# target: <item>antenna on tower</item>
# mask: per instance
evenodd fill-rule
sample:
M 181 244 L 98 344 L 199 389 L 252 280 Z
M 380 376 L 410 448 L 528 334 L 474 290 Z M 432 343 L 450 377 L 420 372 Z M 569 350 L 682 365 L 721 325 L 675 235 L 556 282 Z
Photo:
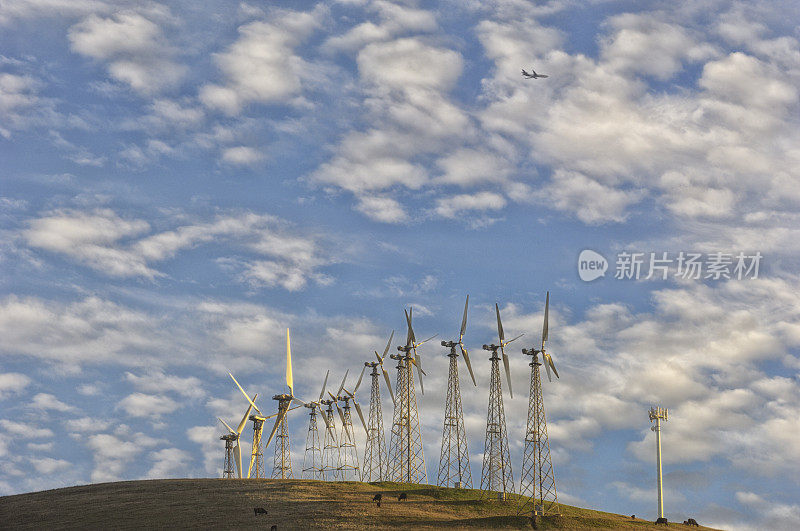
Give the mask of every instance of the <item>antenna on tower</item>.
M 656 433 L 657 461 L 657 478 L 658 500 L 658 519 L 664 518 L 663 499 L 662 463 L 661 440 L 661 420 L 668 421 L 668 409 L 659 407 L 651 407 L 649 411 L 649 418 L 651 422 L 655 421 L 655 425 L 650 428 Z
M 422 391 L 422 377 L 424 373 L 419 355 L 415 349 L 435 336 L 417 343 L 412 325 L 412 309 L 405 312 L 408 329 L 406 345 L 397 347 L 399 354 L 389 356 L 398 362 L 397 368 L 398 372 L 396 390 L 398 394 L 394 410 L 389 457 L 390 469 L 389 477 L 392 481 L 412 483 L 427 483 L 427 472 L 424 457 L 413 377 L 413 368 L 417 369 Z
M 506 341 L 499 312 L 499 307 L 496 302 L 496 312 L 499 344 L 483 345 L 482 348 L 492 353 L 490 358 L 491 364 L 489 400 L 481 482 L 481 490 L 485 492 L 497 491 L 500 500 L 505 499 L 506 493 L 513 492 L 514 488 L 513 474 L 511 465 L 503 402 L 499 363 L 498 348 L 501 352 L 511 398 L 513 398 L 508 358 L 503 348 L 523 335 L 521 334 L 510 340 Z
M 550 453 L 542 391 L 539 355 L 541 353 L 547 372 L 548 380 L 552 382 L 550 370 L 559 377 L 550 354 L 545 351 L 545 343 L 548 338 L 549 304 L 549 291 L 547 294 L 543 322 L 542 339 L 540 349 L 522 349 L 522 353 L 531 356 L 531 379 L 527 423 L 520 489 L 520 500 L 519 513 L 531 512 L 534 524 L 537 518 L 543 516 L 555 516 L 560 514 L 558 505 L 554 470 Z
M 462 488 L 472 488 L 472 483 L 466 435 L 463 416 L 458 369 L 456 346 L 459 347 L 474 385 L 476 385 L 467 351 L 462 342 L 466 327 L 469 296 L 467 294 L 458 341 L 441 341 L 441 346 L 450 348 L 448 356 L 450 360 L 449 365 L 448 386 L 446 399 L 443 432 L 437 482 L 439 486 Z

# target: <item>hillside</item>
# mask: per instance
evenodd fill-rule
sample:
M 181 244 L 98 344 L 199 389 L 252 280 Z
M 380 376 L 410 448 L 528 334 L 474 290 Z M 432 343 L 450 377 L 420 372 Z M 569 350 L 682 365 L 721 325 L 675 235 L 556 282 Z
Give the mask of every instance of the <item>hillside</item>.
M 426 529 L 446 528 L 499 529 L 530 529 L 530 519 L 515 515 L 514 503 L 480 499 L 479 491 L 450 489 L 431 486 L 390 483 L 325 482 L 302 480 L 256 480 L 179 479 L 135 481 L 99 484 L 0 497 L 0 527 L 22 529 L 90 528 L 95 529 L 131 528 L 268 528 L 275 523 L 279 529 L 321 528 L 328 529 L 401 528 Z M 562 505 L 563 516 L 553 521 L 540 522 L 539 529 L 665 529 L 651 523 L 625 516 Z M 379 509 L 371 498 L 378 492 L 384 493 L 382 505 Z M 401 502 L 396 499 L 397 494 L 405 491 L 409 500 Z M 263 507 L 268 514 L 255 515 L 254 507 Z M 670 527 L 688 528 L 674 522 Z

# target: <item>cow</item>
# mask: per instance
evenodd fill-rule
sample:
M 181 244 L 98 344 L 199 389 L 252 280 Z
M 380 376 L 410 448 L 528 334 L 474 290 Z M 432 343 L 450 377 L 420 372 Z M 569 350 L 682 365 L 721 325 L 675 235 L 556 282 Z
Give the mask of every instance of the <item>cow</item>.
M 266 510 L 262 507 L 256 507 L 255 509 L 254 507 L 254 512 L 255 516 L 258 516 L 260 514 L 264 514 L 264 515 L 268 514 Z
M 398 501 L 403 501 L 407 500 L 407 493 L 403 492 L 398 496 Z
M 695 519 L 691 518 L 689 518 L 686 523 L 688 525 L 695 526 L 699 526 L 699 525 Z
M 633 515 L 631 515 L 631 519 L 635 520 L 636 518 L 635 514 Z
M 378 493 L 374 496 L 372 501 L 375 501 L 380 502 L 382 499 L 382 494 L 380 493 Z
M 656 525 L 661 524 L 668 525 L 668 521 L 667 518 L 663 517 L 659 517 L 655 523 Z

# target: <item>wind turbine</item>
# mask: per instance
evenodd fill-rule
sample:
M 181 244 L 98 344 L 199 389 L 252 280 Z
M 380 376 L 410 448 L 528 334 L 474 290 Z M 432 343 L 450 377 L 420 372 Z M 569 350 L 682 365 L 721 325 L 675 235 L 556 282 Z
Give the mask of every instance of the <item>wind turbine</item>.
M 474 385 L 476 385 L 467 350 L 462 343 L 466 327 L 469 296 L 467 294 L 458 341 L 441 341 L 441 345 L 450 349 L 448 356 L 450 359 L 442 441 L 437 480 L 438 485 L 448 487 L 452 485 L 458 488 L 472 488 L 472 482 L 465 428 L 464 423 L 458 370 L 456 346 L 460 348 Z
M 537 517 L 560 515 L 558 504 L 554 469 L 551 459 L 541 381 L 539 354 L 542 355 L 549 381 L 552 381 L 551 369 L 558 379 L 559 376 L 551 356 L 545 349 L 545 344 L 548 338 L 549 304 L 549 292 L 547 292 L 543 321 L 542 337 L 540 348 L 521 349 L 523 354 L 532 356 L 531 363 L 531 380 L 525 441 L 520 488 L 520 500 L 519 512 L 531 513 L 535 524 Z
M 506 492 L 513 492 L 514 488 L 513 474 L 511 465 L 504 411 L 499 365 L 498 348 L 501 352 L 511 398 L 513 398 L 508 358 L 503 348 L 523 335 L 522 334 L 506 342 L 499 311 L 499 307 L 496 302 L 496 310 L 499 344 L 483 345 L 483 350 L 492 351 L 489 400 L 481 482 L 481 490 L 485 492 L 492 491 L 497 491 L 500 499 L 505 499 Z
M 336 407 L 343 426 L 340 442 L 340 461 L 339 470 L 340 478 L 346 480 L 352 478 L 356 480 L 360 480 L 360 469 L 354 435 L 354 431 L 350 411 L 349 401 L 353 400 L 357 411 L 366 432 L 366 427 L 360 407 L 354 398 L 354 394 L 345 388 L 345 383 L 349 371 L 347 371 L 337 392 L 335 395 L 329 392 L 332 400 L 335 400 Z M 339 405 L 339 401 L 344 402 L 344 407 L 340 409 Z M 361 378 L 357 384 L 360 385 Z
M 362 481 L 385 481 L 388 477 L 388 464 L 385 444 L 379 375 L 378 366 L 382 373 L 392 400 L 395 404 L 395 400 L 388 373 L 383 365 L 383 361 L 389 351 L 393 337 L 395 331 L 392 331 L 382 356 L 375 350 L 377 361 L 365 362 L 359 381 L 359 383 L 366 367 L 371 367 L 371 384 L 369 416 L 362 474 Z
M 317 479 L 324 480 L 322 456 L 323 450 L 320 445 L 319 431 L 317 425 L 317 410 L 320 413 L 327 430 L 331 432 L 331 426 L 321 405 L 330 371 L 327 371 L 319 397 L 317 401 L 307 403 L 303 406 L 309 409 L 309 425 L 306 443 L 302 473 L 303 479 Z M 319 460 L 319 466 L 316 465 Z
M 240 445 L 239 443 L 240 437 L 253 406 L 251 403 L 239 424 L 236 430 L 233 430 L 225 421 L 218 417 L 218 420 L 229 430 L 229 434 L 221 436 L 220 439 L 226 441 L 226 454 L 223 473 L 224 477 L 231 478 L 232 472 L 230 466 L 232 457 L 236 466 L 238 479 L 242 479 L 242 465 Z M 234 440 L 236 446 L 232 446 Z M 259 396 L 256 394 L 254 400 Z
M 408 330 L 405 346 L 397 346 L 400 354 L 389 356 L 398 361 L 398 372 L 396 389 L 399 395 L 394 410 L 389 458 L 391 470 L 389 476 L 392 481 L 427 483 L 427 472 L 425 464 L 414 383 L 412 367 L 416 367 L 422 389 L 422 377 L 424 373 L 419 355 L 415 348 L 436 336 L 417 343 L 412 325 L 412 309 L 405 313 Z

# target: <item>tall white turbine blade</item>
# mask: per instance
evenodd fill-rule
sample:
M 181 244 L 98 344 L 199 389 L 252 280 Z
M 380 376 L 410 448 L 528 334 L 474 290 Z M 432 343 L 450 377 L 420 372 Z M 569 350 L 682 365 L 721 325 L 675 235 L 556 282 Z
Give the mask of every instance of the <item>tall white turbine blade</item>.
M 545 352 L 544 351 L 543 355 L 545 359 L 545 365 L 548 371 L 548 377 L 550 381 L 552 381 L 550 377 L 550 368 L 553 368 L 552 369 L 555 374 L 557 378 L 560 378 L 556 369 L 553 361 L 551 355 Z
M 359 387 L 362 381 L 363 376 L 367 365 L 363 365 L 365 366 L 363 367 L 356 385 L 353 391 L 355 393 Z
M 417 369 L 417 372 L 420 384 L 421 392 L 424 396 L 424 388 L 423 379 L 422 377 L 424 373 L 419 367 L 416 362 L 414 358 L 410 358 L 409 360 L 413 366 L 414 365 Z M 412 371 L 413 373 L 413 368 Z M 413 379 L 413 374 L 412 377 Z
M 497 325 L 499 338 L 501 343 L 504 341 L 504 333 L 503 329 L 499 312 L 499 307 L 497 303 L 496 302 L 496 307 Z
M 242 387 L 232 374 L 232 373 L 228 372 L 229 375 L 233 380 L 242 393 L 247 399 L 248 401 L 252 406 L 258 413 L 263 415 L 259 408 L 255 405 L 254 400 L 251 400 L 249 396 Z
M 286 415 L 287 411 L 286 409 L 281 409 L 268 439 L 267 443 L 265 444 L 265 448 L 268 447 L 276 432 L 279 426 L 283 420 Z
M 549 290 L 546 296 L 546 303 L 543 322 L 542 343 L 542 351 L 544 348 L 545 342 L 547 341 L 548 337 L 549 299 Z
M 294 396 L 293 395 L 293 378 L 292 369 L 291 354 L 290 337 L 290 333 L 289 328 L 287 328 L 286 335 L 286 383 L 290 390 L 290 395 Z
M 362 411 L 359 404 L 354 400 L 353 402 L 363 427 L 364 427 L 365 433 L 368 433 L 367 427 L 364 418 Z
M 237 470 L 237 475 L 239 479 L 242 479 L 242 466 L 241 451 L 238 438 L 236 444 L 234 448 L 234 454 L 235 462 Z
M 229 430 L 230 434 L 235 435 L 238 433 L 232 429 L 225 421 L 218 417 L 218 420 Z
M 329 369 L 326 373 L 326 375 L 323 384 L 318 400 L 322 400 L 322 398 L 323 398 L 330 370 L 329 372 Z
M 241 434 L 247 421 L 249 416 L 252 409 L 252 405 L 249 405 L 247 410 L 242 419 L 236 431 L 237 434 Z M 256 399 L 258 395 L 256 393 Z
M 467 350 L 463 345 L 459 344 L 460 348 L 470 375 L 473 382 L 474 386 L 477 386 L 473 371 L 471 365 Z
M 510 374 L 510 370 L 508 357 L 504 351 L 502 351 L 502 357 L 503 362 L 507 378 L 509 389 L 510 396 L 513 400 L 513 393 Z M 502 346 L 501 349 L 502 350 Z
M 458 342 L 461 343 L 464 335 L 467 323 L 467 313 L 468 307 L 469 295 L 467 295 L 464 309 L 461 327 L 460 329 L 459 340 Z
M 382 372 L 388 388 L 391 397 L 394 404 L 396 405 L 395 397 L 391 386 L 391 382 L 388 373 L 381 365 Z
M 345 382 L 349 372 L 349 369 L 347 369 L 340 386 L 338 390 L 337 391 L 337 395 L 339 395 L 344 387 Z
M 393 329 L 384 351 L 383 356 L 379 357 L 381 359 L 378 361 L 382 361 L 382 360 L 387 354 L 390 348 L 393 337 L 394 331 Z M 377 351 L 376 354 L 377 356 Z

